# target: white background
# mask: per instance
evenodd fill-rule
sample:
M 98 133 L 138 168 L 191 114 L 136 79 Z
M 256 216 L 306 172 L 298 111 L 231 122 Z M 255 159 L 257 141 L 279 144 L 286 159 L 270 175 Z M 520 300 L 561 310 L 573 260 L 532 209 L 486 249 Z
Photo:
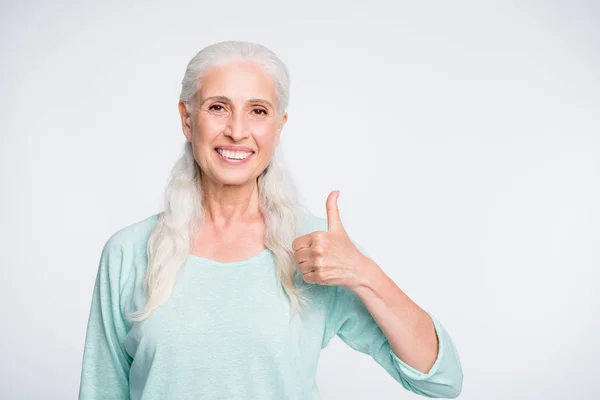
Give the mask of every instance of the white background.
M 597 269 L 600 265 L 600 5 L 593 1 L 461 2 L 299 2 L 231 1 L 71 1 L 2 1 L 0 11 L 0 164 L 2 221 L 0 225 L 0 399 L 72 399 L 77 397 L 83 344 L 96 269 L 103 244 L 114 231 L 161 210 L 164 186 L 184 141 L 177 112 L 177 100 L 186 63 L 199 49 L 217 41 L 232 39 L 260 42 L 275 51 L 290 68 L 292 79 L 290 118 L 281 138 L 285 156 L 314 214 L 324 216 L 328 192 L 340 188 L 339 208 L 347 230 L 404 291 L 445 325 L 458 347 L 465 374 L 462 399 L 598 399 L 599 394 L 600 319 Z M 323 352 L 317 376 L 323 399 L 416 399 L 367 356 L 354 351 L 337 338 Z

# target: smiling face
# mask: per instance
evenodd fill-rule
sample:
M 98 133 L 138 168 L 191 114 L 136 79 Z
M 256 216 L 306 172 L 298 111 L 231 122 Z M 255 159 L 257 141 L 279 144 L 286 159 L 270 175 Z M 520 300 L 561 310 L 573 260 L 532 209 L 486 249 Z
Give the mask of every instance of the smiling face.
M 202 171 L 203 177 L 223 185 L 242 185 L 253 182 L 267 166 L 274 150 L 278 144 L 281 131 L 287 120 L 287 113 L 278 120 L 275 88 L 271 79 L 258 64 L 247 62 L 235 62 L 212 68 L 202 79 L 200 90 L 196 93 L 194 105 L 188 117 L 183 102 L 179 104 L 183 131 L 186 138 L 192 145 L 194 156 Z M 238 147 L 242 152 L 224 150 Z

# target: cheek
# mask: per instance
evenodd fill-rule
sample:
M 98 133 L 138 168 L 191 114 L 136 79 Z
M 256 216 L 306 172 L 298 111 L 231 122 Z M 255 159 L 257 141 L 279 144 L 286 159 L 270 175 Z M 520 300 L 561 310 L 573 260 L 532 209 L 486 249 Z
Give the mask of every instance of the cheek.
M 272 145 L 275 136 L 276 128 L 274 124 L 270 123 L 256 123 L 252 128 L 253 135 L 256 141 L 263 146 L 267 146 Z
M 196 125 L 196 135 L 199 141 L 209 141 L 223 131 L 224 127 L 224 123 L 217 120 L 211 119 L 201 119 Z

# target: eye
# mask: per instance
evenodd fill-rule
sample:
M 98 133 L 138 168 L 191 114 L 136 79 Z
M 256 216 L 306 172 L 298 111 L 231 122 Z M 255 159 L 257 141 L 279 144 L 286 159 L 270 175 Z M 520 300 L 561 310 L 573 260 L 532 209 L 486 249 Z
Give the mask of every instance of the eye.
M 214 104 L 209 107 L 209 110 L 222 111 L 224 110 L 224 107 L 222 105 L 218 104 Z
M 265 109 L 261 108 L 257 108 L 253 109 L 254 112 L 259 115 L 268 115 L 268 113 Z

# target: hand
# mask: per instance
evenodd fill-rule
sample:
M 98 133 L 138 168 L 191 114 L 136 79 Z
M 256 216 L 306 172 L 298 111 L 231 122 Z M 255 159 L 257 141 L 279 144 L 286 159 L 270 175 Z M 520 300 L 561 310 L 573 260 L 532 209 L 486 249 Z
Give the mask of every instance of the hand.
M 371 260 L 362 253 L 354 244 L 343 227 L 340 217 L 337 202 L 339 191 L 334 191 L 329 194 L 326 202 L 328 231 L 317 231 L 296 238 L 292 243 L 295 259 L 298 263 L 298 269 L 303 275 L 304 280 L 308 283 L 343 286 L 350 289 L 360 286 L 363 278 L 364 270 Z

